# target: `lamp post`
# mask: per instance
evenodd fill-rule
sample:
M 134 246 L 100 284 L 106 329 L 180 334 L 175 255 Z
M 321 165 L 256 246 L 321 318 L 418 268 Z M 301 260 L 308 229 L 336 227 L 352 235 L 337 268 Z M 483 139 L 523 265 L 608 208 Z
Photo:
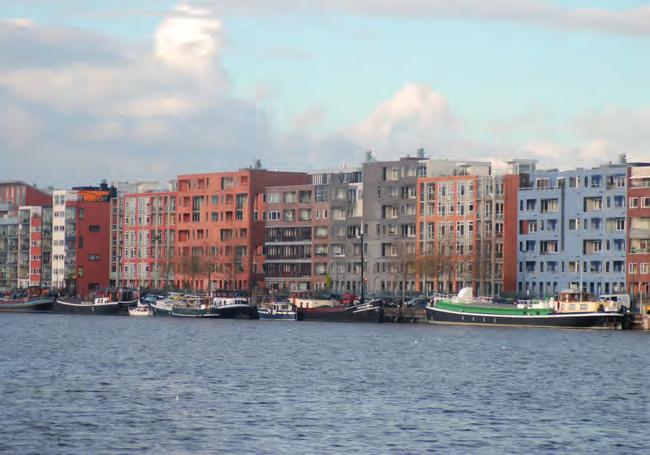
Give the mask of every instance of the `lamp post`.
M 365 286 L 364 275 L 364 233 L 363 224 L 362 222 L 360 229 L 361 251 L 361 291 L 360 304 L 362 305 L 364 304 L 365 294 L 364 290 Z

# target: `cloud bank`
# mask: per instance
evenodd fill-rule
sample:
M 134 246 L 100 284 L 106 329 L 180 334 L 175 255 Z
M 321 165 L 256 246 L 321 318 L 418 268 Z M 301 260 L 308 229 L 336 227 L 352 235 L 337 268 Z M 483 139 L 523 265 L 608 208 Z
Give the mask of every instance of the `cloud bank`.
M 204 0 L 200 3 L 228 12 L 243 14 L 281 14 L 289 12 L 322 13 L 347 13 L 357 15 L 396 18 L 394 17 L 421 19 L 450 19 L 489 21 L 502 21 L 573 30 L 584 30 L 623 35 L 650 35 L 650 5 L 624 9 L 588 8 L 568 8 L 549 0 L 356 0 L 304 0 L 297 2 L 290 0 L 275 0 L 271 2 L 263 0 Z
M 210 9 L 185 6 L 175 8 L 162 17 L 145 50 L 78 29 L 43 27 L 23 19 L 0 22 L 0 154 L 3 158 L 0 179 L 17 178 L 60 186 L 95 182 L 104 177 L 110 180 L 169 179 L 178 173 L 233 169 L 250 165 L 258 157 L 270 168 L 308 170 L 358 164 L 364 150 L 373 150 L 380 159 L 392 159 L 423 147 L 432 156 L 465 159 L 491 159 L 500 162 L 518 156 L 537 157 L 549 166 L 591 165 L 615 159 L 619 153 L 628 153 L 632 159 L 642 159 L 650 146 L 650 109 L 624 109 L 613 106 L 601 111 L 584 113 L 554 135 L 541 118 L 540 128 L 530 130 L 530 119 L 502 122 L 486 136 L 464 121 L 449 99 L 422 82 L 408 81 L 389 98 L 377 103 L 366 115 L 341 130 L 323 132 L 320 124 L 327 115 L 337 114 L 317 105 L 297 116 L 290 131 L 276 132 L 270 115 L 255 100 L 235 96 L 220 61 L 227 44 L 222 19 Z M 446 2 L 406 1 L 398 7 L 387 1 L 376 1 L 374 11 L 414 13 L 450 8 L 447 15 L 456 10 Z M 507 9 L 513 17 L 525 16 L 529 10 L 512 2 L 502 2 L 502 17 Z M 362 0 L 334 4 L 339 8 L 363 10 L 369 6 Z M 511 140 L 523 128 L 531 132 L 525 142 Z M 545 11 L 548 2 L 515 2 L 534 5 Z M 257 2 L 243 1 L 241 7 L 256 8 Z M 569 142 L 557 139 L 568 136 L 576 138 Z M 310 2 L 323 8 L 326 3 Z

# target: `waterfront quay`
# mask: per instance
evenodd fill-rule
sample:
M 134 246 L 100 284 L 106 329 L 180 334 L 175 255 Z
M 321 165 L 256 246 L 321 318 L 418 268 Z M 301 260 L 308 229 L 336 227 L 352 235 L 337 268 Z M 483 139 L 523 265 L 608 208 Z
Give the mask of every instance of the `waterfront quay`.
M 626 297 L 627 306 L 635 315 L 647 314 L 650 288 L 650 164 L 628 162 L 623 154 L 618 161 L 586 169 L 542 170 L 536 160 L 511 159 L 505 172 L 495 173 L 492 162 L 431 158 L 422 151 L 393 160 L 379 160 L 369 151 L 358 165 L 324 172 L 274 171 L 265 169 L 260 161 L 239 170 L 183 174 L 167 182 L 108 183 L 64 189 L 38 188 L 18 180 L 0 183 L 0 294 L 43 287 L 84 300 L 104 289 L 190 289 L 201 294 L 219 288 L 251 295 L 328 294 L 340 296 L 388 296 L 403 303 L 409 298 L 437 293 L 454 294 L 470 286 L 476 295 L 496 300 L 549 299 L 568 289 L 580 290 L 594 300 Z M 383 320 L 422 322 L 422 311 L 386 309 Z

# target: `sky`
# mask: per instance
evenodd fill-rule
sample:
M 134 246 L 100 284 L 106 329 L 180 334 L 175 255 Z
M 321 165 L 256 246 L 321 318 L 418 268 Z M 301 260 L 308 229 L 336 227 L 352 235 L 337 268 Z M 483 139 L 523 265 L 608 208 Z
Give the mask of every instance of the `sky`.
M 180 173 L 228 170 L 250 166 L 258 157 L 268 169 L 305 170 L 335 169 L 359 164 L 368 149 L 379 159 L 394 159 L 422 148 L 433 158 L 492 160 L 500 170 L 510 158 L 537 158 L 542 168 L 590 166 L 616 160 L 621 153 L 636 161 L 650 161 L 650 5 L 648 0 L 320 0 L 112 0 L 2 0 L 0 10 L 0 180 L 19 179 L 44 185 L 63 186 L 108 181 L 166 180 Z

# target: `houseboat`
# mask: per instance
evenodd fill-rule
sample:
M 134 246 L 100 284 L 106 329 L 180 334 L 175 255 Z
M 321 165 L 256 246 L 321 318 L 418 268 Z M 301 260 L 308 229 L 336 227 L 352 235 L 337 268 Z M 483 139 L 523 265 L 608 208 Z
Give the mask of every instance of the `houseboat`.
M 137 295 L 137 291 L 130 289 L 109 289 L 107 290 L 95 293 L 86 298 L 80 298 L 72 296 L 66 296 L 57 298 L 53 305 L 53 311 L 57 313 L 65 313 L 95 315 L 129 315 L 128 309 L 138 303 Z
M 289 320 L 293 321 L 297 320 L 297 312 L 295 307 L 289 302 L 273 302 L 258 309 L 259 317 L 262 320 Z
M 526 301 L 515 304 L 501 304 L 481 301 L 473 296 L 473 288 L 463 288 L 456 297 L 435 296 L 432 303 L 426 307 L 427 321 L 436 324 L 443 324 L 534 327 L 591 328 L 622 329 L 627 327 L 629 316 L 627 307 L 608 302 L 587 299 L 577 291 L 569 290 L 563 291 L 558 298 L 545 301 Z
M 54 296 L 47 290 L 43 290 L 39 288 L 28 288 L 14 291 L 4 296 L 0 297 L 0 312 L 36 312 L 51 311 L 54 300 Z

